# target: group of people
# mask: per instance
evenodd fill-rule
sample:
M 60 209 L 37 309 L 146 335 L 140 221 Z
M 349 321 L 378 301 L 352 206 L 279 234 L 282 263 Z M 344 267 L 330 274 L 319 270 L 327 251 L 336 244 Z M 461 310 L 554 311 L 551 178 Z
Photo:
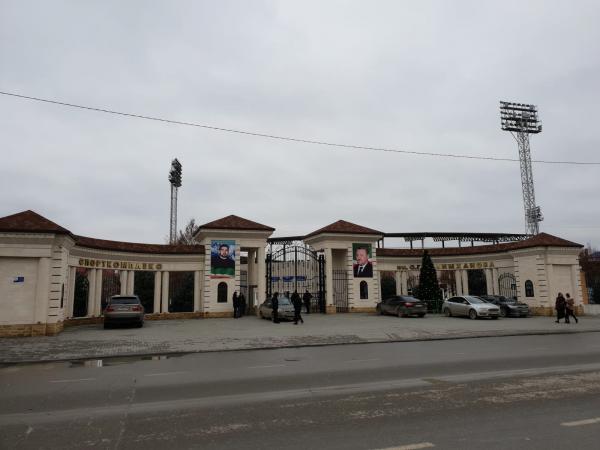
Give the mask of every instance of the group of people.
M 299 293 L 296 290 L 290 295 L 289 291 L 286 292 L 286 297 L 290 298 L 294 309 L 294 324 L 297 325 L 299 321 L 303 325 L 304 321 L 301 315 L 302 305 L 304 304 L 307 314 L 309 314 L 310 310 L 312 295 L 307 289 L 301 298 Z M 273 323 L 280 323 L 278 314 L 279 304 L 279 293 L 275 292 L 271 298 L 272 316 Z
M 560 320 L 564 318 L 564 323 L 570 323 L 571 316 L 578 324 L 578 319 L 574 313 L 575 306 L 574 305 L 574 300 L 569 293 L 566 293 L 566 298 L 559 292 L 555 302 L 555 308 L 557 316 L 556 323 L 560 323 Z
M 234 318 L 239 318 L 245 315 L 247 305 L 245 297 L 243 293 L 238 294 L 236 290 L 233 295 Z

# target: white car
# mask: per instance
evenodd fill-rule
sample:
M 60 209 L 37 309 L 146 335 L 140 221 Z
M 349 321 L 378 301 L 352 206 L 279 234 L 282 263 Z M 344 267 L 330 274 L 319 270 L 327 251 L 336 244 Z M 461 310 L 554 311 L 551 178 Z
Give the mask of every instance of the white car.
M 457 296 L 445 300 L 442 306 L 442 311 L 447 317 L 456 316 L 467 316 L 471 319 L 476 319 L 480 317 L 489 317 L 496 320 L 500 314 L 499 306 L 486 302 L 478 297 L 466 295 L 467 296 Z

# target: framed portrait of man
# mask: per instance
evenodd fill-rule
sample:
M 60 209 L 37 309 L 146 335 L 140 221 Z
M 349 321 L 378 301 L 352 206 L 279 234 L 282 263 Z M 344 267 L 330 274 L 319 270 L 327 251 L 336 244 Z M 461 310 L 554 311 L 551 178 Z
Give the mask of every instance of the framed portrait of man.
M 359 243 L 354 243 L 352 247 L 353 251 L 353 276 L 357 278 L 373 278 L 373 266 L 371 260 L 372 248 L 371 244 Z
M 210 272 L 212 278 L 231 278 L 235 276 L 235 259 L 236 245 L 234 240 L 213 240 L 211 243 L 211 261 Z

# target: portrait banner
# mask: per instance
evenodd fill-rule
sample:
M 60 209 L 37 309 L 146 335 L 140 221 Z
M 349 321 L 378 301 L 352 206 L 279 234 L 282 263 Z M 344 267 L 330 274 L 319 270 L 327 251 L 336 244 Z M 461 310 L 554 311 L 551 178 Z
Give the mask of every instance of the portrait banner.
M 373 278 L 373 267 L 371 259 L 372 251 L 372 245 L 365 243 L 352 243 L 353 259 L 353 276 L 357 278 Z
M 235 277 L 235 261 L 236 245 L 234 240 L 211 240 L 211 265 L 210 270 L 211 278 L 231 278 Z

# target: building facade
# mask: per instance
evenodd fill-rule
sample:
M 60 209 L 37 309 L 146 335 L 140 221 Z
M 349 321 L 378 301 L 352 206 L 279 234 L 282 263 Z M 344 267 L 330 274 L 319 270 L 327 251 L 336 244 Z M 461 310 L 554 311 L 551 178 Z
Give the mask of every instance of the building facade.
M 101 322 L 104 304 L 111 295 L 138 295 L 144 305 L 147 319 L 230 317 L 233 313 L 232 296 L 235 291 L 244 293 L 251 311 L 257 312 L 257 305 L 276 291 L 310 291 L 316 308 L 324 312 L 371 312 L 382 298 L 384 285 L 398 294 L 410 294 L 417 284 L 423 249 L 394 249 L 381 246 L 385 233 L 341 220 L 296 239 L 302 242 L 277 241 L 284 250 L 281 259 L 276 258 L 271 238 L 274 228 L 232 215 L 200 226 L 196 235 L 197 245 L 160 245 L 111 241 L 79 236 L 31 210 L 0 218 L 0 336 L 54 335 L 62 331 L 65 326 Z M 518 242 L 457 248 L 429 249 L 445 296 L 465 294 L 498 294 L 517 297 L 538 314 L 551 314 L 557 292 L 570 292 L 579 307 L 586 302 L 578 259 L 582 245 L 542 233 Z

